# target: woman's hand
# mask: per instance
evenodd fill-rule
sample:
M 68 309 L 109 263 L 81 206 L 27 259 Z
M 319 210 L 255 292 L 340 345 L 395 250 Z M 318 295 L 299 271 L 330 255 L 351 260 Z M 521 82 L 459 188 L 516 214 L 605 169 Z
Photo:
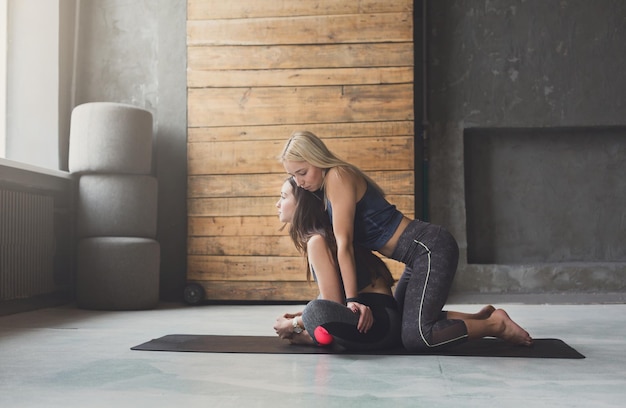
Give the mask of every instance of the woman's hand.
M 302 314 L 301 312 L 293 314 L 291 313 L 286 313 L 283 315 L 278 317 L 273 327 L 277 335 L 282 339 L 291 339 L 294 334 L 293 332 L 292 319 L 297 316 L 301 316 Z
M 359 320 L 357 326 L 357 330 L 362 333 L 367 333 L 372 326 L 374 322 L 373 313 L 372 315 L 371 309 L 367 306 L 357 302 L 348 302 L 347 307 L 354 313 L 359 313 Z

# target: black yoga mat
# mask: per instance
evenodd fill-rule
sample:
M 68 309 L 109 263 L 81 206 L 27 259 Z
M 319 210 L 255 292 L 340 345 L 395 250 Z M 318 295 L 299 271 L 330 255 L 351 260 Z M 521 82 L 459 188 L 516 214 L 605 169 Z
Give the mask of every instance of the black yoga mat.
M 323 347 L 292 345 L 276 336 L 244 336 L 222 335 L 196 335 L 175 334 L 163 336 L 131 348 L 131 350 L 185 352 L 223 353 L 274 354 L 340 354 L 363 355 L 432 355 L 455 356 L 500 357 L 579 359 L 586 358 L 560 339 L 534 339 L 534 345 L 530 347 L 516 346 L 494 338 L 487 338 L 470 341 L 443 349 L 420 353 L 413 353 L 401 348 L 385 350 L 365 351 L 347 351 L 331 347 Z

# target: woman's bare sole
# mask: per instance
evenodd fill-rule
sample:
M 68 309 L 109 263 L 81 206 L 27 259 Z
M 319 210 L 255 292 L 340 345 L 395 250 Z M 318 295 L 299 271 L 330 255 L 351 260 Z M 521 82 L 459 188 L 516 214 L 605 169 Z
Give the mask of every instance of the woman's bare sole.
M 304 345 L 314 345 L 313 339 L 310 337 L 306 331 L 302 331 L 304 332 L 298 334 L 294 334 L 289 340 L 291 344 Z
M 486 319 L 490 317 L 496 310 L 494 306 L 490 305 L 485 305 L 476 315 L 478 319 Z
M 529 333 L 512 320 L 506 312 L 502 308 L 494 311 L 489 319 L 493 319 L 498 328 L 496 336 L 506 341 L 516 345 L 530 346 L 533 342 L 532 338 Z
M 485 305 L 479 312 L 471 314 L 472 313 L 467 313 L 452 311 L 447 311 L 447 319 L 473 320 L 484 320 L 489 318 L 496 309 L 491 305 Z

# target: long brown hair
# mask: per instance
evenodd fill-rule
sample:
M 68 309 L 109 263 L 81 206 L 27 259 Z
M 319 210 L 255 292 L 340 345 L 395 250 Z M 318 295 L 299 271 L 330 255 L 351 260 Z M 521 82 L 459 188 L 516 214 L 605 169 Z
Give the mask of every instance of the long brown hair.
M 289 234 L 295 246 L 302 255 L 307 256 L 307 243 L 313 235 L 319 235 L 323 237 L 333 256 L 335 265 L 339 265 L 336 257 L 337 249 L 336 243 L 329 217 L 325 209 L 324 204 L 322 199 L 313 193 L 298 187 L 293 177 L 289 177 L 288 180 L 293 192 L 295 200 L 295 208 L 293 218 L 289 227 Z M 307 281 L 311 280 L 311 272 L 309 263 L 307 263 Z

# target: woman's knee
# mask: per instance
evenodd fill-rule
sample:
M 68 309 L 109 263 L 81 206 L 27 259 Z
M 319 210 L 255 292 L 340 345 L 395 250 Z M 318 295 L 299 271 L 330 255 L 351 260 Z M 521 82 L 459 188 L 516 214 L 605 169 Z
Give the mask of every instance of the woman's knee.
M 429 348 L 425 341 L 422 338 L 419 333 L 413 330 L 401 330 L 401 341 L 403 346 L 407 351 L 414 352 L 419 352 L 427 350 Z
M 328 308 L 327 303 L 328 301 L 321 299 L 316 299 L 309 302 L 305 307 L 303 311 L 303 320 L 306 326 L 307 321 L 318 321 L 321 317 L 325 315 Z

